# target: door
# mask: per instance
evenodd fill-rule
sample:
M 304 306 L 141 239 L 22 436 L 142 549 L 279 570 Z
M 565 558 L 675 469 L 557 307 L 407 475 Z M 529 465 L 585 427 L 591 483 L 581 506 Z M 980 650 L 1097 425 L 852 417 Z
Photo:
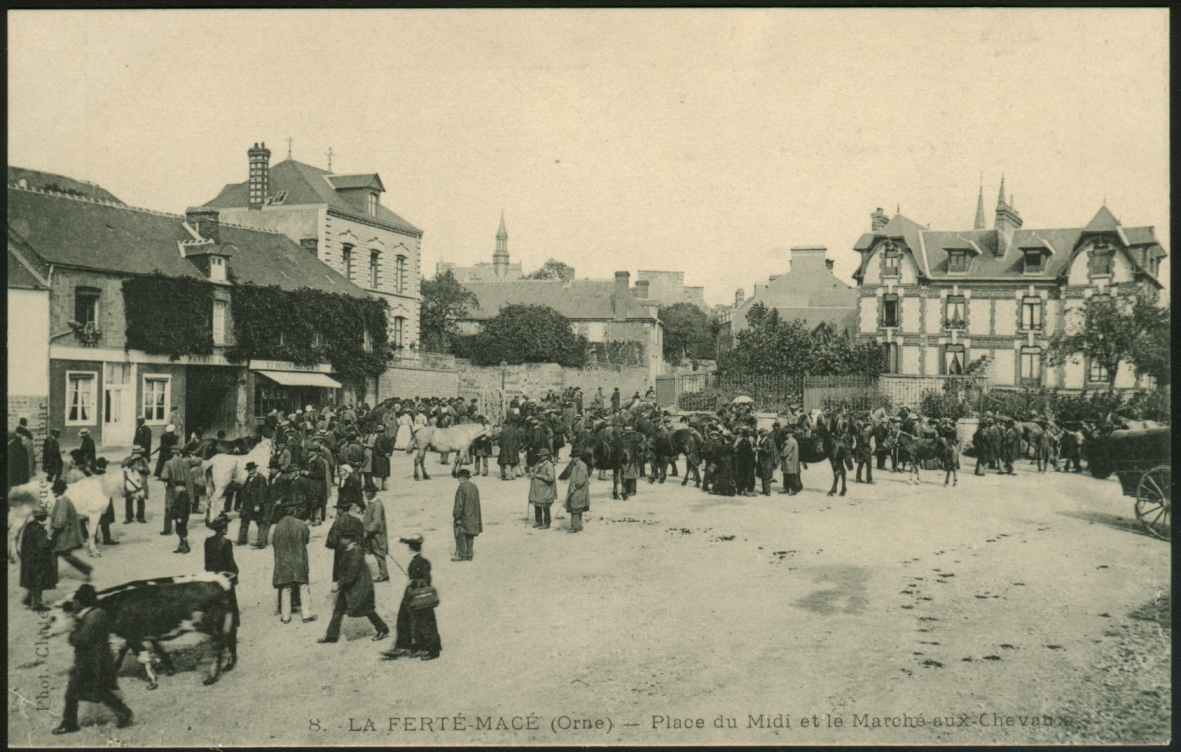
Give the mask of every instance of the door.
M 103 382 L 103 420 L 102 441 L 103 447 L 127 447 L 131 445 L 134 437 L 135 400 L 131 385 L 134 383 L 131 364 L 111 363 L 104 363 Z

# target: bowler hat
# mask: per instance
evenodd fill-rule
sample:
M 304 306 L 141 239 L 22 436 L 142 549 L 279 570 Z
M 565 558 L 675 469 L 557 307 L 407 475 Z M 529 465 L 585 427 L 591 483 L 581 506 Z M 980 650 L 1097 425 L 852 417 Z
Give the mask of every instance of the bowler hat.
M 208 526 L 210 530 L 219 531 L 225 531 L 229 524 L 229 519 L 224 512 L 211 521 Z
M 249 471 L 250 470 L 257 469 L 257 463 L 251 461 L 246 463 L 245 469 Z
M 399 542 L 406 544 L 421 544 L 425 541 L 422 535 L 417 533 L 409 536 L 399 538 Z

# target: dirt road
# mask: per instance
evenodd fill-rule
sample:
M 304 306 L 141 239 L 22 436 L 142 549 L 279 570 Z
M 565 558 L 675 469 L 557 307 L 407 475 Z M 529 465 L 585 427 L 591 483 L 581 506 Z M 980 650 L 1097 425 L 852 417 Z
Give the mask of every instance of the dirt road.
M 38 646 L 35 615 L 20 607 L 14 567 L 9 566 L 9 729 L 13 745 L 419 744 L 746 743 L 1024 743 L 1073 741 L 1165 741 L 1169 726 L 1169 609 L 1145 605 L 1169 593 L 1169 546 L 1138 533 L 1116 482 L 1021 468 L 1018 477 L 961 475 L 959 488 L 945 489 L 941 473 L 925 472 L 922 486 L 909 485 L 901 474 L 880 473 L 874 487 L 850 483 L 849 497 L 826 498 L 828 469 L 811 467 L 801 496 L 715 497 L 678 484 L 641 484 L 638 498 L 612 502 L 609 483 L 593 483 L 591 511 L 583 534 L 533 530 L 525 521 L 527 482 L 479 478 L 485 523 L 471 563 L 451 563 L 450 517 L 454 483 L 440 466 L 431 482 L 411 482 L 409 459 L 399 455 L 385 500 L 392 536 L 422 531 L 442 600 L 438 615 L 444 648 L 441 660 L 381 662 L 366 621 L 348 619 L 341 644 L 319 645 L 329 607 L 326 527 L 315 528 L 311 548 L 318 623 L 282 625 L 273 614 L 272 551 L 238 550 L 243 618 L 239 666 L 214 687 L 201 686 L 202 648 L 180 649 L 182 671 L 150 692 L 135 661 L 127 663 L 119 682 L 137 723 L 119 731 L 106 710 L 84 704 L 82 733 L 53 738 L 71 655 L 64 642 Z M 124 543 L 98 560 L 96 585 L 199 570 L 204 526 L 194 522 L 192 555 L 173 555 L 175 539 L 158 537 L 162 490 L 154 484 L 150 525 L 116 525 Z M 378 585 L 378 607 L 392 624 L 403 582 L 395 570 L 393 582 Z M 63 564 L 59 598 L 79 583 Z

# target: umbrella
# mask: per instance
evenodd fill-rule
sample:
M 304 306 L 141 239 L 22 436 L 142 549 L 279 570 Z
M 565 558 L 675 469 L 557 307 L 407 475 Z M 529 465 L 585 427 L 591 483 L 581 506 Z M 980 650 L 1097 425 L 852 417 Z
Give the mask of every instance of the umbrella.
M 732 404 L 750 404 L 755 401 L 750 397 L 745 395 L 739 395 L 734 399 Z

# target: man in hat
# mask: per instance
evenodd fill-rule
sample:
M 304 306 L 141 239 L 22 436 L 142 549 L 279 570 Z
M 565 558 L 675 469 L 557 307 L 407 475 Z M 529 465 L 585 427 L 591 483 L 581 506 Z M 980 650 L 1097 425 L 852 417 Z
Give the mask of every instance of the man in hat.
M 853 425 L 854 437 L 854 455 L 856 463 L 855 482 L 861 483 L 863 468 L 865 472 L 865 483 L 873 485 L 873 459 L 875 450 L 874 441 L 874 427 L 872 421 L 866 416 L 855 421 Z
M 162 479 L 162 472 L 168 461 L 172 459 L 174 450 L 178 443 L 179 439 L 174 426 L 170 424 L 165 426 L 160 442 L 159 452 L 154 474 L 157 479 Z M 170 528 L 164 535 L 171 533 Z
M 47 476 L 47 482 L 51 483 L 61 476 L 64 468 L 64 464 L 60 444 L 60 429 L 52 428 L 43 443 L 42 452 L 43 459 L 42 464 Z
M 7 462 L 6 471 L 7 485 L 9 489 L 29 482 L 32 477 L 30 470 L 30 462 L 27 449 L 20 435 L 13 433 L 8 436 L 7 449 Z
M 990 418 L 986 415 L 981 418 L 973 435 L 973 445 L 976 457 L 973 475 L 984 476 L 984 469 L 989 463 L 991 456 L 991 437 L 989 428 L 991 423 Z
M 325 636 L 317 642 L 326 644 L 338 642 L 343 616 L 368 618 L 377 632 L 372 639 L 378 641 L 385 639 L 389 633 L 388 626 L 376 612 L 375 595 L 369 571 L 364 559 L 364 553 L 359 544 L 361 537 L 356 530 L 345 530 L 340 534 L 339 545 L 341 556 L 339 570 L 334 576 L 332 590 L 336 595 L 334 610 Z
M 314 606 L 309 587 L 309 570 L 307 546 L 310 540 L 310 529 L 304 519 L 307 515 L 306 510 L 298 509 L 291 503 L 278 508 L 280 518 L 274 529 L 273 540 L 274 561 L 273 570 L 273 586 L 277 592 L 279 613 L 282 623 L 290 623 L 292 608 L 298 608 L 303 622 L 315 621 Z
M 548 450 L 543 448 L 539 453 L 538 463 L 530 475 L 529 504 L 533 511 L 535 519 L 533 527 L 540 529 L 548 529 L 551 524 L 551 507 L 556 497 L 555 487 L 556 483 L 555 468 Z
M 258 527 L 258 537 L 255 548 L 265 547 L 268 516 L 263 514 L 268 510 L 268 488 L 266 480 L 258 473 L 258 464 L 250 460 L 245 467 L 248 476 L 237 493 L 241 503 L 239 532 L 237 542 L 240 547 L 248 544 L 250 523 L 254 522 Z
M 610 408 L 612 413 L 615 413 L 619 411 L 621 406 L 621 395 L 618 385 L 613 390 L 610 400 Z
M 33 519 L 26 523 L 21 535 L 20 548 L 20 586 L 28 591 L 21 603 L 38 613 L 49 610 L 42 602 L 42 591 L 56 588 L 58 576 L 53 545 L 45 526 L 49 511 L 39 505 L 33 512 Z
M 454 498 L 453 517 L 456 545 L 456 554 L 452 561 L 471 561 L 474 557 L 474 538 L 482 532 L 482 521 L 479 489 L 470 479 L 470 471 L 462 468 L 458 473 L 458 484 Z
M 83 428 L 79 430 L 81 458 L 83 465 L 88 471 L 92 471 L 96 463 L 96 446 L 87 428 Z
M 183 493 L 186 497 L 188 506 L 192 504 L 195 491 L 191 474 L 192 467 L 184 450 L 174 452 L 169 448 L 169 458 L 159 476 L 165 485 L 165 502 L 163 530 L 160 534 L 167 536 L 172 534 L 172 527 L 175 516 L 172 510 L 178 495 Z M 161 456 L 163 458 L 167 440 L 170 435 L 167 430 L 161 440 Z
M 1021 457 L 1021 435 L 1013 419 L 1009 417 L 1004 433 L 1004 473 L 1010 475 L 1016 475 L 1014 468 L 1014 463 Z
M 333 560 L 332 577 L 334 581 L 338 579 L 345 557 L 346 548 L 343 542 L 343 538 L 346 533 L 351 534 L 357 542 L 364 541 L 365 533 L 363 520 L 364 508 L 364 503 L 363 499 L 342 498 L 338 503 L 338 512 L 326 538 L 326 547 L 334 551 Z
M 151 456 L 153 436 L 151 429 L 147 426 L 143 417 L 136 418 L 136 428 L 133 440 L 134 444 L 143 448 L 145 460 Z
M 76 591 L 71 604 L 75 626 L 69 638 L 70 644 L 74 646 L 74 660 L 65 694 L 62 722 L 51 732 L 56 735 L 80 731 L 78 719 L 79 702 L 83 700 L 105 704 L 116 713 L 118 727 L 123 728 L 131 725 L 133 713 L 115 693 L 118 689 L 114 662 L 110 647 L 110 615 L 99 603 L 94 587 L 85 583 Z
M 141 523 L 146 523 L 145 508 L 148 489 L 147 479 L 150 471 L 144 450 L 141 446 L 137 445 L 132 448 L 131 454 L 124 462 L 125 517 L 124 524 L 130 524 L 134 521 Z M 128 469 L 139 475 L 139 480 L 126 475 Z
M 80 518 L 73 503 L 66 494 L 67 484 L 63 478 L 57 478 L 52 487 L 55 500 L 51 515 L 52 535 L 51 539 L 54 555 L 63 559 L 89 579 L 92 569 L 90 565 L 76 557 L 73 552 L 83 547 L 84 541 Z
M 178 547 L 172 552 L 179 554 L 188 554 L 191 550 L 187 541 L 188 520 L 192 512 L 191 498 L 184 484 L 175 484 L 173 501 L 170 509 L 170 513 L 178 538 Z M 183 453 L 169 462 L 185 459 Z M 167 475 L 167 466 L 165 471 Z
M 803 490 L 800 476 L 800 449 L 797 437 L 797 430 L 795 426 L 789 424 L 785 430 L 784 444 L 781 450 L 783 481 L 783 491 L 793 496 Z
M 770 488 L 775 470 L 779 463 L 779 451 L 774 435 L 764 428 L 759 428 L 755 446 L 756 454 L 756 462 L 762 493 L 765 497 L 770 495 Z
M 389 553 L 389 543 L 385 509 L 382 501 L 378 496 L 378 491 L 374 482 L 370 479 L 365 486 L 364 493 L 366 504 L 363 518 L 365 550 L 376 558 L 378 565 L 379 575 L 375 582 L 382 582 L 390 580 L 386 560 Z
M 570 471 L 565 503 L 565 507 L 571 516 L 569 531 L 573 533 L 580 532 L 583 528 L 582 515 L 590 509 L 589 492 L 590 474 L 589 469 L 592 459 L 592 454 L 590 450 L 584 450 L 583 454 L 579 456 Z
M 204 552 L 205 572 L 231 572 L 236 577 L 239 571 L 233 555 L 233 544 L 226 538 L 225 534 L 229 524 L 229 517 L 223 512 L 209 522 L 208 527 L 212 534 L 206 539 L 204 546 Z

